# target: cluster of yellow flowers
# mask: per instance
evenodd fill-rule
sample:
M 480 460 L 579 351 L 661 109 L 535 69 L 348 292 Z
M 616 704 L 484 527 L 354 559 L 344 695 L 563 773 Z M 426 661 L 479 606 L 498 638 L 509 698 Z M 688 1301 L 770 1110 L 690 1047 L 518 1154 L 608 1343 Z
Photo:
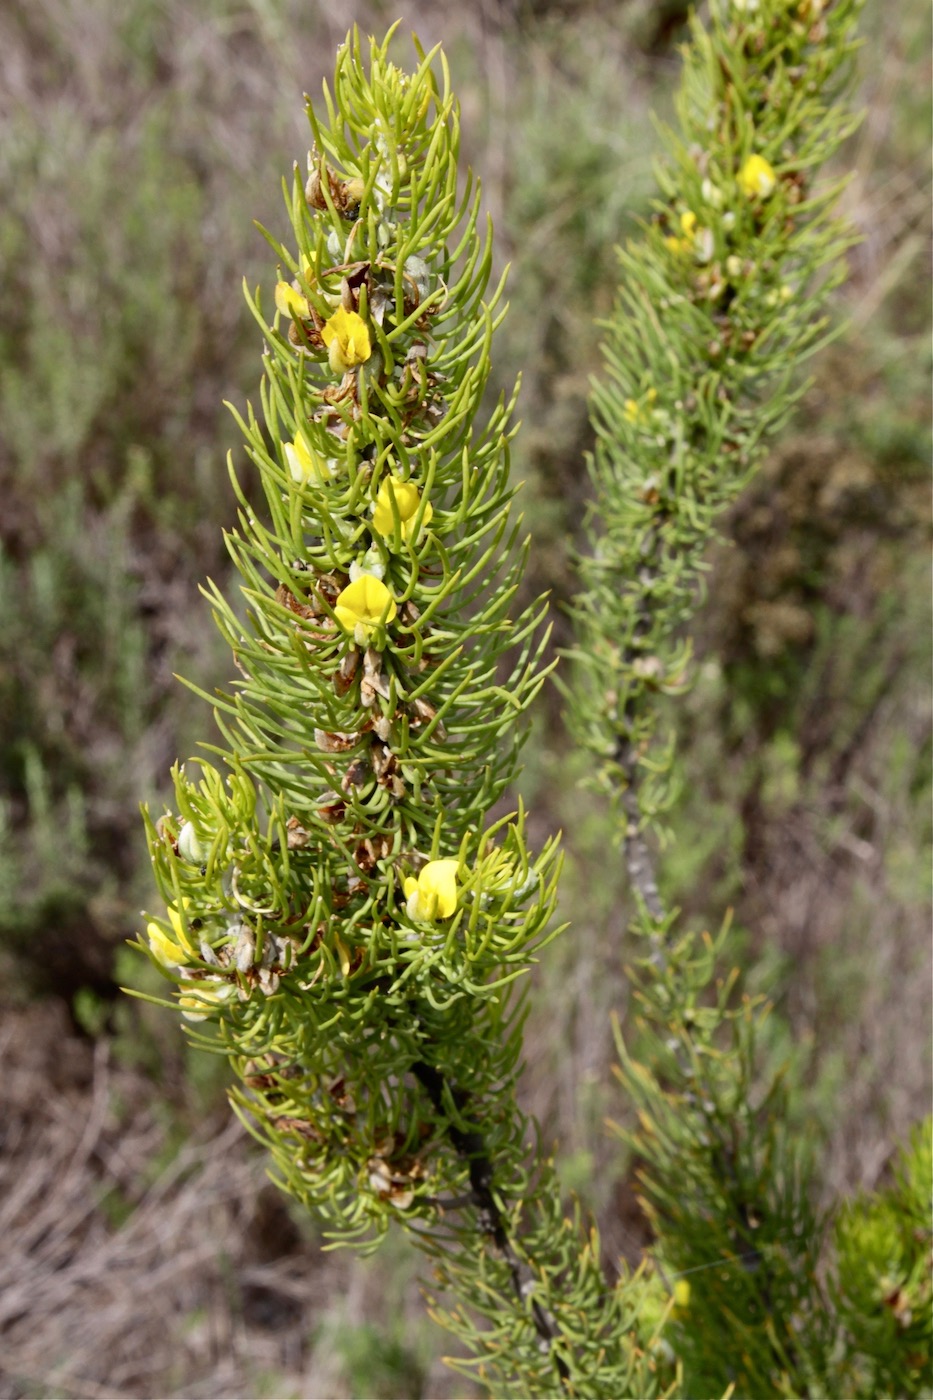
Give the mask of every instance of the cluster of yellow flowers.
M 382 479 L 372 509 L 371 531 L 392 551 L 415 542 L 420 530 L 429 523 L 434 513 L 431 503 L 423 502 L 416 484 L 390 475 Z M 369 646 L 378 638 L 378 631 L 397 616 L 397 605 L 388 588 L 375 573 L 360 573 L 339 595 L 333 608 L 338 621 L 358 646 Z M 345 374 L 370 360 L 373 350 L 370 330 L 362 315 L 341 305 L 321 326 L 319 337 L 328 351 L 328 363 L 335 374 Z M 292 479 L 298 484 L 325 485 L 332 478 L 338 462 L 322 458 L 298 431 L 293 441 L 282 444 Z M 279 279 L 275 289 L 275 305 L 280 313 L 297 322 L 308 322 L 314 318 L 310 303 L 298 286 Z M 303 254 L 301 264 L 303 277 L 313 276 L 314 262 Z
M 287 340 L 299 355 L 324 359 L 332 374 L 341 377 L 339 387 L 328 387 L 322 395 L 325 404 L 359 406 L 364 386 L 377 382 L 383 366 L 377 339 L 382 322 L 372 296 L 386 296 L 374 263 L 364 292 L 362 283 L 342 278 L 338 296 L 335 281 L 349 267 L 327 243 L 338 264 L 326 272 L 320 265 L 321 253 L 300 253 L 293 281 L 279 276 L 273 291 L 277 315 L 290 323 Z M 368 500 L 361 506 L 373 545 L 350 565 L 347 584 L 327 599 L 333 617 L 345 636 L 347 647 L 367 650 L 367 665 L 378 673 L 379 663 L 369 659 L 389 644 L 387 633 L 399 613 L 399 601 L 386 578 L 394 557 L 416 550 L 434 515 L 434 508 L 404 469 L 382 457 Z M 153 959 L 182 982 L 180 1004 L 189 1019 L 203 1019 L 217 1002 L 236 992 L 238 961 L 227 946 L 229 938 L 220 939 L 220 966 L 213 970 L 213 950 L 192 935 L 186 910 L 190 900 L 184 897 L 168 905 L 164 918 L 147 921 L 144 933 Z M 333 433 L 334 456 L 328 450 L 329 437 L 313 419 L 304 422 L 299 415 L 291 440 L 281 442 L 281 460 L 294 487 L 309 499 L 311 509 L 327 510 L 321 493 L 338 490 L 344 456 L 341 432 Z M 458 906 L 457 859 L 432 859 L 418 867 L 419 855 L 413 856 L 418 873 L 403 880 L 406 917 L 421 924 L 452 918 Z M 356 219 L 366 189 L 358 177 L 339 180 L 323 167 L 314 170 L 305 191 L 309 206 Z M 425 302 L 432 291 L 430 269 L 424 260 L 411 254 L 404 263 L 405 308 Z M 404 179 L 403 156 L 395 161 Z M 388 211 L 380 204 L 381 218 L 388 219 Z M 328 180 L 330 200 L 322 185 Z
M 179 1006 L 186 1019 L 193 1021 L 205 1020 L 211 1009 L 235 994 L 236 987 L 230 977 L 195 971 L 184 971 L 200 962 L 204 951 L 195 948 L 190 939 L 184 914 L 191 901 L 184 896 L 180 907 L 169 903 L 166 913 L 172 932 L 168 933 L 157 920 L 150 920 L 145 929 L 151 952 L 165 970 L 180 969 L 186 989 L 179 998 Z M 459 895 L 459 860 L 447 858 L 430 860 L 421 869 L 418 875 L 406 877 L 403 884 L 407 916 L 415 922 L 428 923 L 451 918 L 457 910 Z
M 681 212 L 679 219 L 680 233 L 666 236 L 664 240 L 666 248 L 678 255 L 693 254 L 699 262 L 708 262 L 713 255 L 713 239 L 711 231 L 701 226 L 694 210 L 687 209 Z M 769 161 L 759 154 L 752 154 L 744 161 L 737 175 L 737 184 L 743 196 L 750 201 L 767 200 L 776 189 L 777 175 Z M 722 203 L 722 193 L 707 179 L 704 183 L 704 197 L 717 207 Z
M 397 617 L 398 603 L 379 574 L 358 569 L 334 601 L 333 612 L 339 624 L 358 647 L 378 645 L 385 627 Z M 414 544 L 433 516 L 433 508 L 413 482 L 391 475 L 382 477 L 372 508 L 371 531 L 392 552 Z M 418 923 L 450 918 L 457 908 L 457 859 L 428 860 L 417 876 L 405 879 L 403 888 L 408 916 Z M 369 327 L 359 312 L 341 305 L 322 325 L 318 319 L 320 338 L 327 350 L 329 366 L 334 373 L 344 375 L 369 361 L 374 351 Z M 293 441 L 282 444 L 292 479 L 299 485 L 325 486 L 332 479 L 338 465 L 336 460 L 326 460 L 310 446 L 299 429 Z M 296 285 L 280 280 L 275 287 L 275 306 L 281 314 L 299 323 L 315 320 L 309 298 Z M 150 945 L 160 958 L 171 958 L 177 951 L 155 923 L 149 925 Z M 313 279 L 315 263 L 303 254 L 301 261 L 302 276 Z M 168 910 L 173 927 L 181 927 L 177 910 Z

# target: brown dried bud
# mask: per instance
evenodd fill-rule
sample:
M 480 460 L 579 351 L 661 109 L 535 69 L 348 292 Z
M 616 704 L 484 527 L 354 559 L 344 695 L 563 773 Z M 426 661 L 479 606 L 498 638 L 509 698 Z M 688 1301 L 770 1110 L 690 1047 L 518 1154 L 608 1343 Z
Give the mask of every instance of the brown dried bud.
M 284 584 L 280 584 L 275 594 L 275 601 L 299 617 L 306 620 L 317 616 L 314 607 L 309 604 L 301 603 L 296 597 Z
M 301 849 L 307 846 L 310 838 L 308 832 L 300 823 L 297 817 L 293 816 L 288 819 L 286 828 L 288 849 Z
M 366 786 L 372 775 L 372 768 L 367 758 L 358 758 L 350 764 L 341 782 L 341 789 L 346 792 L 352 787 L 359 788 Z
M 380 711 L 373 717 L 372 724 L 373 730 L 381 740 L 388 742 L 391 732 L 391 721 L 390 717 Z
M 375 867 L 378 860 L 386 858 L 390 854 L 392 842 L 388 835 L 383 834 L 374 838 L 367 837 L 355 848 L 354 858 L 359 869 L 365 874 L 370 873 Z
M 321 211 L 327 210 L 328 204 L 324 192 L 321 175 L 322 170 L 326 179 L 328 189 L 331 199 L 331 203 L 337 206 L 339 184 L 330 168 L 322 161 L 310 174 L 305 187 L 305 196 L 308 203 L 311 207 Z
M 315 741 L 323 753 L 338 753 L 345 752 L 353 748 L 359 742 L 359 733 L 332 733 L 316 728 L 314 732 Z
M 344 696 L 352 686 L 359 665 L 360 655 L 358 648 L 351 647 L 342 658 L 338 671 L 334 676 L 334 685 L 335 693 L 340 697 Z

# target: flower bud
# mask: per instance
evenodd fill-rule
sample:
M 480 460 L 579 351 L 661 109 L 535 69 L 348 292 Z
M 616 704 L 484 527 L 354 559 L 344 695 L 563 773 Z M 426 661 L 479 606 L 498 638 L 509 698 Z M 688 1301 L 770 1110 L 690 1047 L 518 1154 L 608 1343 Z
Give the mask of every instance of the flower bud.
M 177 847 L 180 858 L 191 865 L 200 865 L 204 858 L 204 851 L 193 823 L 186 821 L 180 829 L 177 840 Z

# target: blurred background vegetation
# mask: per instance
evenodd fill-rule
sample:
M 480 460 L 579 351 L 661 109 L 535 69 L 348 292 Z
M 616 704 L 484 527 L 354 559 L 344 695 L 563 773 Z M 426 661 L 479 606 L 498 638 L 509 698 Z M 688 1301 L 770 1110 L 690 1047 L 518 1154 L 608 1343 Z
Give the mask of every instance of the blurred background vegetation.
M 169 765 L 212 736 L 206 708 L 172 678 L 179 671 L 211 690 L 230 670 L 197 584 L 230 577 L 221 534 L 235 512 L 223 458 L 237 437 L 223 402 L 257 395 L 260 348 L 240 282 L 271 284 L 273 261 L 252 220 L 285 234 L 279 180 L 308 149 L 301 93 L 317 94 L 350 20 L 380 32 L 398 15 L 395 6 L 323 0 L 8 0 L 0 12 L 0 1233 L 0 1389 L 11 1396 L 441 1396 L 465 1393 L 440 1362 L 443 1339 L 422 1314 L 416 1262 L 398 1242 L 369 1262 L 321 1252 L 319 1237 L 264 1180 L 264 1165 L 229 1119 L 220 1064 L 188 1050 L 172 1016 L 119 995 L 126 983 L 158 991 L 124 945 L 153 896 L 137 803 L 164 800 Z M 767 1055 L 791 1066 L 793 1111 L 816 1159 L 824 1201 L 884 1183 L 893 1149 L 930 1102 L 930 15 L 922 0 L 868 7 L 860 99 L 868 116 L 845 156 L 855 173 L 844 202 L 862 237 L 836 310 L 842 333 L 811 367 L 816 382 L 713 553 L 698 634 L 698 687 L 670 716 L 680 733 L 682 790 L 663 871 L 667 895 L 699 923 L 735 909 L 734 954 L 776 1005 Z M 456 7 L 413 0 L 403 18 L 428 47 L 443 39 L 462 104 L 466 158 L 482 174 L 501 264 L 511 261 L 511 313 L 498 341 L 499 385 L 524 372 L 515 468 L 534 545 L 528 593 L 552 589 L 558 642 L 569 640 L 561 607 L 574 588 L 570 556 L 586 497 L 586 380 L 598 363 L 593 321 L 610 307 L 616 278 L 612 245 L 635 232 L 652 190 L 653 112 L 666 117 L 687 7 L 678 0 L 471 0 Z M 525 1101 L 556 1145 L 566 1181 L 598 1214 L 609 1252 L 636 1258 L 649 1237 L 631 1187 L 632 1165 L 601 1123 L 627 1114 L 612 1088 L 609 1010 L 625 1015 L 626 884 L 565 738 L 556 690 L 541 702 L 523 781 L 539 839 L 563 826 L 569 854 L 562 905 L 573 929 L 547 951 L 528 1032 Z

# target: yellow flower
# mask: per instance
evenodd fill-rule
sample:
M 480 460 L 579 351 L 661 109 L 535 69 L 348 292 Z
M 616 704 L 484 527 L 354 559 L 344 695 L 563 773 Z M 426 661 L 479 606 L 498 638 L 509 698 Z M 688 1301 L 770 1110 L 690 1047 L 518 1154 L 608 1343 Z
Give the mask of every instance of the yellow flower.
M 182 993 L 179 997 L 179 1005 L 183 1018 L 193 1022 L 204 1021 L 213 1007 L 231 996 L 235 990 L 231 984 L 210 979 L 199 979 L 187 984 L 193 991 Z
M 630 398 L 625 401 L 624 408 L 624 416 L 628 422 L 634 425 L 643 425 L 649 422 L 654 403 L 657 398 L 657 390 L 652 387 L 647 390 L 642 403 Z
M 766 305 L 770 307 L 774 307 L 786 302 L 793 296 L 793 292 L 790 286 L 786 284 L 782 284 L 779 288 L 773 289 L 765 296 L 764 300 Z
M 765 199 L 771 194 L 775 187 L 777 178 L 771 164 L 760 155 L 754 154 L 745 161 L 738 175 L 738 184 L 748 199 L 758 198 Z
M 665 238 L 664 243 L 673 253 L 685 253 L 692 250 L 694 243 L 694 238 L 696 230 L 697 218 L 694 212 L 689 209 L 681 213 L 679 221 L 683 237 L 670 236 Z
M 151 920 L 147 925 L 146 932 L 151 950 L 165 966 L 179 966 L 187 961 L 190 949 L 181 916 L 176 906 L 170 904 L 167 908 L 167 915 L 175 935 L 174 939 L 163 930 L 157 922 Z M 183 900 L 183 908 L 187 907 L 190 902 L 186 896 Z
M 416 516 L 421 502 L 420 492 L 413 483 L 401 481 L 393 477 L 387 477 L 381 482 L 373 513 L 373 529 L 378 534 L 390 540 L 395 536 L 395 516 L 393 512 L 393 501 L 398 515 L 401 539 L 407 541 L 411 539 Z M 421 524 L 428 524 L 433 514 L 433 507 L 428 503 L 425 507 Z
M 276 285 L 274 294 L 275 304 L 278 310 L 284 315 L 294 320 L 308 320 L 311 315 L 309 304 L 306 298 L 290 284 L 280 279 Z
M 294 442 L 284 443 L 284 451 L 292 478 L 301 485 L 311 480 L 322 485 L 329 480 L 329 475 L 325 464 L 321 457 L 308 446 L 303 436 L 299 432 Z
M 674 1283 L 673 1293 L 674 1307 L 675 1311 L 685 1311 L 689 1304 L 691 1293 L 691 1287 L 688 1280 L 681 1278 Z
M 453 859 L 442 859 L 428 862 L 422 869 L 417 878 L 407 877 L 402 885 L 407 901 L 407 912 L 409 917 L 416 921 L 425 922 L 452 917 L 457 907 L 457 885 L 456 876 L 460 863 Z
M 329 351 L 329 363 L 334 373 L 342 373 L 367 360 L 372 352 L 369 330 L 364 320 L 355 312 L 340 307 L 326 322 L 321 332 L 322 338 Z
M 381 580 L 370 574 L 362 574 L 341 591 L 335 602 L 334 611 L 342 627 L 353 636 L 358 645 L 365 646 L 369 643 L 373 630 L 381 623 L 391 622 L 397 614 L 397 605 L 389 590 Z

